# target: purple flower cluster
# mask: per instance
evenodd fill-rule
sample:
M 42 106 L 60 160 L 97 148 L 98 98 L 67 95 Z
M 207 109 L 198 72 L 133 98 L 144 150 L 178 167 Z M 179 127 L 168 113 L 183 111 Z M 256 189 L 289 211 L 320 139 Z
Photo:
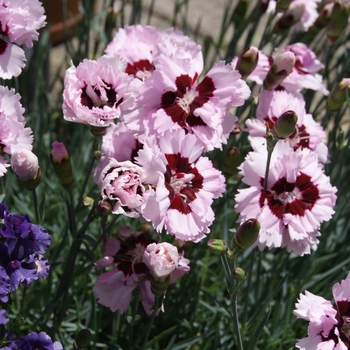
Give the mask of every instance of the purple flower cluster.
M 46 278 L 49 271 L 49 264 L 47 259 L 42 256 L 50 244 L 50 236 L 44 228 L 31 222 L 28 215 L 21 216 L 17 214 L 10 213 L 6 205 L 0 203 L 0 220 L 2 223 L 0 230 L 0 301 L 7 302 L 9 293 L 17 289 L 21 283 L 28 285 L 34 280 L 36 280 L 40 277 Z

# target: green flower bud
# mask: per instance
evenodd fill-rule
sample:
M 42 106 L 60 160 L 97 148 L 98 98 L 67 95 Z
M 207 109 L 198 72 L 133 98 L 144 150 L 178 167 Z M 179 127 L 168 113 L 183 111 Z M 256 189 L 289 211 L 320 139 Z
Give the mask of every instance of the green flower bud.
M 100 216 L 106 217 L 111 214 L 112 209 L 112 205 L 109 201 L 103 200 L 102 200 L 98 203 L 97 210 L 97 211 Z
M 330 18 L 329 26 L 328 27 L 327 38 L 328 44 L 331 45 L 338 39 L 341 33 L 345 28 L 347 26 L 349 14 L 349 5 L 347 4 L 343 4 L 339 1 L 335 1 L 332 12 Z
M 209 249 L 216 255 L 225 255 L 228 249 L 228 244 L 224 240 L 216 239 L 210 239 L 207 244 Z
M 244 279 L 245 277 L 245 272 L 242 268 L 238 267 L 237 267 L 232 270 L 232 277 L 237 280 L 239 281 Z
M 257 239 L 259 234 L 260 228 L 260 223 L 255 219 L 248 219 L 248 220 L 241 224 L 238 228 L 233 238 L 232 243 L 233 246 L 235 250 L 244 250 L 250 247 Z
M 153 278 L 153 276 L 150 276 L 151 288 L 152 293 L 157 296 L 161 296 L 165 294 L 170 284 L 171 278 L 171 274 L 163 281 L 158 281 Z
M 335 86 L 334 86 L 327 99 L 327 101 L 326 105 L 327 109 L 332 111 L 339 110 L 341 109 L 343 104 L 346 100 L 346 89 L 348 92 L 349 98 L 350 96 L 350 78 L 343 78 L 340 83 Z
M 53 166 L 55 172 L 58 177 L 61 184 L 68 192 L 72 189 L 74 185 L 74 181 L 72 173 L 72 169 L 69 155 L 63 143 L 55 141 L 52 145 L 52 150 L 50 154 L 51 162 Z
M 258 63 L 259 55 L 259 51 L 256 47 L 252 46 L 242 52 L 237 61 L 236 68 L 242 76 L 242 80 L 246 78 L 253 72 L 256 67 Z
M 78 348 L 87 348 L 90 344 L 92 336 L 90 331 L 87 329 L 81 329 L 75 336 L 75 341 Z
M 276 23 L 274 29 L 278 32 L 286 31 L 292 27 L 292 26 L 300 20 L 302 16 L 305 11 L 305 4 L 301 3 L 297 3 L 295 6 L 291 6 L 287 9 Z
M 224 163 L 223 170 L 224 174 L 230 176 L 236 173 L 237 172 L 237 168 L 241 163 L 241 154 L 238 148 L 234 147 L 230 147 L 226 152 L 224 156 L 223 163 Z
M 310 27 L 309 32 L 313 33 L 315 35 L 317 34 L 324 28 L 329 24 L 331 16 L 333 5 L 333 3 L 329 3 L 323 7 L 319 13 L 318 17 L 312 26 Z
M 272 130 L 276 137 L 280 139 L 285 139 L 289 137 L 295 130 L 296 125 L 298 120 L 298 118 L 295 112 L 291 110 L 284 112 L 276 121 L 274 125 Z

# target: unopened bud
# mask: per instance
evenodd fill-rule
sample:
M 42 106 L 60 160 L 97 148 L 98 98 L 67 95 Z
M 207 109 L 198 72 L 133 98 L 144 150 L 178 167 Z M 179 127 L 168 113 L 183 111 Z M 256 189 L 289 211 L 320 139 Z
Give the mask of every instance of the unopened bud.
M 343 78 L 340 83 L 335 86 L 334 86 L 327 99 L 327 101 L 326 105 L 327 109 L 332 111 L 339 110 L 341 109 L 343 104 L 346 100 L 346 93 L 348 90 L 348 94 L 350 98 L 350 78 Z
M 232 277 L 237 280 L 239 281 L 244 279 L 245 277 L 245 272 L 242 268 L 238 267 L 237 267 L 232 270 Z
M 23 150 L 13 152 L 11 156 L 11 166 L 17 177 L 19 181 L 24 188 L 32 190 L 36 188 L 39 184 L 41 179 L 41 173 L 40 168 L 38 164 L 38 159 L 36 155 L 32 152 L 26 149 L 21 149 Z
M 233 130 L 230 132 L 230 136 L 232 136 L 240 134 L 242 131 L 241 127 L 236 123 L 235 122 Z
M 246 78 L 253 72 L 256 67 L 258 63 L 259 55 L 259 51 L 256 47 L 252 46 L 243 51 L 243 52 L 238 58 L 236 66 L 236 68 L 242 76 L 242 80 Z
M 295 130 L 296 125 L 298 120 L 298 118 L 295 112 L 291 110 L 289 110 L 285 112 L 276 120 L 272 130 L 276 137 L 280 139 L 285 139 L 289 137 Z
M 319 13 L 318 17 L 312 26 L 310 27 L 309 32 L 311 32 L 315 35 L 318 33 L 329 24 L 333 7 L 333 3 L 329 3 L 323 7 Z
M 161 296 L 165 294 L 171 281 L 171 275 L 170 275 L 163 281 L 156 280 L 152 277 L 154 276 L 150 276 L 151 288 L 152 293 L 155 295 Z
M 112 206 L 110 202 L 105 200 L 101 200 L 98 204 L 97 209 L 98 214 L 104 217 L 107 217 L 112 211 Z
M 224 174 L 230 176 L 236 173 L 237 172 L 237 168 L 241 163 L 241 154 L 238 148 L 234 147 L 230 147 L 226 152 L 224 156 L 223 163 L 224 163 L 223 170 Z
M 264 89 L 268 90 L 272 90 L 276 88 L 293 70 L 296 60 L 294 53 L 290 51 L 283 52 L 275 58 L 273 63 L 263 83 Z
M 293 4 L 293 2 L 286 12 L 284 12 L 280 19 L 277 22 L 275 26 L 275 30 L 278 31 L 285 31 L 289 29 L 296 23 L 300 20 L 302 16 L 305 11 L 305 4 L 301 3 L 297 3 Z
M 76 334 L 75 339 L 76 344 L 78 347 L 79 348 L 87 348 L 90 344 L 92 337 L 92 336 L 91 332 L 87 329 L 82 329 Z
M 207 244 L 208 248 L 216 255 L 225 255 L 228 249 L 228 245 L 226 241 L 218 239 L 210 239 Z
M 341 33 L 345 28 L 347 26 L 349 14 L 349 5 L 347 4 L 343 4 L 339 1 L 335 1 L 332 12 L 330 18 L 329 26 L 328 27 L 327 38 L 328 44 L 331 45 L 338 39 Z
M 72 189 L 74 185 L 74 181 L 72 173 L 72 169 L 70 159 L 68 152 L 63 143 L 55 141 L 52 145 L 52 150 L 50 154 L 51 162 L 55 171 L 55 172 L 58 177 L 60 182 L 64 188 L 68 191 Z
M 242 223 L 238 228 L 236 232 L 232 241 L 232 244 L 235 250 L 244 250 L 248 248 L 253 244 L 254 244 L 258 237 L 260 229 L 260 223 L 255 219 L 248 219 L 248 220 Z

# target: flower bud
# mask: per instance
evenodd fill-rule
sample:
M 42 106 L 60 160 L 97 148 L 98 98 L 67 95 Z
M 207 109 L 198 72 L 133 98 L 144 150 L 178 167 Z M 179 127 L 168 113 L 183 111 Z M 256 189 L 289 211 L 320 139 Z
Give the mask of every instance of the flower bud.
M 256 67 L 258 63 L 259 55 L 259 51 L 256 47 L 252 46 L 242 52 L 237 61 L 236 68 L 242 76 L 242 80 L 246 78 L 253 72 Z
M 268 90 L 272 90 L 276 88 L 293 70 L 296 60 L 294 53 L 290 51 L 283 52 L 275 58 L 273 63 L 263 83 L 264 89 Z
M 112 206 L 110 202 L 105 200 L 101 200 L 98 204 L 97 209 L 97 211 L 100 216 L 107 217 L 110 213 L 111 215 L 112 210 Z
M 75 339 L 76 345 L 80 348 L 87 348 L 90 344 L 92 337 L 91 332 L 87 329 L 82 329 L 75 335 Z
M 285 112 L 276 120 L 272 130 L 276 137 L 280 139 L 285 139 L 289 137 L 295 130 L 296 125 L 298 120 L 298 118 L 295 112 L 291 110 L 289 110 Z
M 226 241 L 218 239 L 210 239 L 207 244 L 208 248 L 216 255 L 225 255 L 228 249 L 228 245 Z
M 179 254 L 177 248 L 169 243 L 165 242 L 156 244 L 156 243 L 149 244 L 144 252 L 143 261 L 149 269 L 152 276 L 154 280 L 162 282 L 166 280 L 177 267 L 179 262 Z
M 338 39 L 341 33 L 345 28 L 347 26 L 349 14 L 349 5 L 347 4 L 343 4 L 339 1 L 335 1 L 332 12 L 330 18 L 329 26 L 328 27 L 327 38 L 328 44 L 331 45 Z
M 244 250 L 250 247 L 257 239 L 259 234 L 260 228 L 260 223 L 255 219 L 248 219 L 248 220 L 242 223 L 238 228 L 233 238 L 232 243 L 234 249 L 239 250 Z
M 52 145 L 52 150 L 50 154 L 51 162 L 55 171 L 55 172 L 58 177 L 60 182 L 65 189 L 69 191 L 73 188 L 74 184 L 74 180 L 73 178 L 71 164 L 69 155 L 63 143 L 55 141 Z
M 301 3 L 296 3 L 295 5 L 291 5 L 286 12 L 284 12 L 280 19 L 279 19 L 275 25 L 274 29 L 277 31 L 285 31 L 289 29 L 296 23 L 300 20 L 302 16 L 305 11 L 305 4 Z
M 232 270 L 232 276 L 234 279 L 239 281 L 244 279 L 245 277 L 245 272 L 242 268 L 238 267 L 237 267 Z
M 341 109 L 343 104 L 346 100 L 346 91 L 348 91 L 349 98 L 350 96 L 350 78 L 343 78 L 340 83 L 335 86 L 334 86 L 327 99 L 327 101 L 326 105 L 327 109 L 332 111 L 339 110 Z
M 241 155 L 239 149 L 235 147 L 230 147 L 226 152 L 224 156 L 223 163 L 224 163 L 223 170 L 224 174 L 230 176 L 236 173 L 237 172 L 237 168 L 241 163 Z
M 333 7 L 333 3 L 329 3 L 322 8 L 316 20 L 312 26 L 310 27 L 309 32 L 313 33 L 315 35 L 317 34 L 324 28 L 329 24 L 332 11 Z
M 17 177 L 22 186 L 26 188 L 31 190 L 36 188 L 39 184 L 41 179 L 41 173 L 40 168 L 38 164 L 38 159 L 36 155 L 32 152 L 26 149 L 21 149 L 23 150 L 12 152 L 11 159 L 11 166 Z

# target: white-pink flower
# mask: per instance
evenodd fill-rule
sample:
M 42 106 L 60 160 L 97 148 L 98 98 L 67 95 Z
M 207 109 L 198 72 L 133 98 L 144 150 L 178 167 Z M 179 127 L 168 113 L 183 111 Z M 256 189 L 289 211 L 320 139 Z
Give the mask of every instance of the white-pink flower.
M 119 57 L 103 56 L 96 61 L 85 59 L 77 67 L 71 66 L 66 72 L 64 82 L 63 101 L 63 108 L 64 118 L 69 121 L 87 124 L 99 127 L 106 127 L 113 123 L 115 119 L 122 117 L 123 113 L 129 112 L 133 105 L 138 80 L 124 73 L 125 63 Z
M 0 30 L 0 34 L 7 38 L 10 42 L 0 39 L 0 77 L 4 79 L 9 79 L 20 74 L 25 65 L 25 57 L 23 49 L 11 43 L 19 45 L 25 45 L 28 47 L 32 47 L 33 41 L 38 39 L 38 29 L 42 28 L 46 24 L 45 19 L 44 10 L 41 2 L 37 0 L 2 0 L 0 3 L 0 22 L 1 26 Z
M 164 226 L 168 233 L 174 235 L 180 240 L 197 242 L 203 239 L 214 219 L 214 213 L 211 207 L 214 199 L 222 196 L 225 190 L 225 181 L 221 172 L 215 169 L 208 158 L 200 156 L 204 148 L 195 135 L 191 134 L 186 134 L 184 130 L 180 129 L 173 132 L 165 132 L 162 138 L 149 137 L 145 139 L 144 147 L 139 151 L 139 155 L 136 159 L 137 163 L 144 168 L 146 182 L 155 186 L 155 193 L 149 197 L 146 203 L 142 208 L 142 216 L 152 222 L 157 231 L 161 232 Z
M 336 198 L 336 188 L 331 186 L 329 179 L 323 172 L 323 167 L 318 161 L 317 154 L 306 148 L 294 151 L 287 143 L 278 141 L 272 154 L 266 190 L 264 187 L 264 182 L 267 157 L 266 144 L 259 143 L 254 151 L 249 153 L 240 168 L 243 176 L 243 182 L 251 187 L 239 190 L 235 198 L 237 203 L 235 208 L 240 214 L 239 220 L 242 222 L 252 217 L 257 219 L 261 225 L 260 233 L 256 245 L 262 250 L 263 248 L 286 247 L 288 251 L 293 252 L 298 255 L 310 254 L 311 250 L 316 250 L 318 242 L 319 230 L 321 223 L 330 219 L 334 212 L 333 208 Z
M 138 217 L 142 205 L 144 205 L 151 190 L 147 191 L 143 185 L 144 175 L 143 169 L 129 161 L 119 162 L 113 158 L 105 158 L 98 166 L 96 169 L 94 178 L 99 188 L 103 200 L 109 200 L 112 204 L 112 213 L 117 214 L 123 214 L 132 217 Z
M 38 174 L 39 169 L 38 158 L 32 151 L 25 149 L 14 151 L 11 157 L 11 165 L 12 169 L 18 177 L 22 180 L 31 180 L 35 178 Z
M 15 93 L 14 89 L 9 89 L 6 87 L 0 86 L 0 116 L 1 114 L 0 123 L 0 151 L 11 155 L 13 152 L 25 149 L 30 150 L 32 149 L 32 144 L 33 140 L 32 131 L 29 127 L 25 127 L 25 120 L 23 116 L 24 110 L 20 102 L 20 95 Z M 6 167 L 9 166 L 4 158 L 0 154 L 0 177 L 6 172 Z
M 174 61 L 164 54 L 160 54 L 154 62 L 156 69 L 150 78 L 146 79 L 140 90 L 141 95 L 137 105 L 142 109 L 142 113 L 125 117 L 125 122 L 131 131 L 141 134 L 145 132 L 150 135 L 162 136 L 166 131 L 184 129 L 188 132 L 196 135 L 202 141 L 207 151 L 215 148 L 221 148 L 222 143 L 226 143 L 228 137 L 233 128 L 237 118 L 227 111 L 228 108 L 241 106 L 250 95 L 250 90 L 244 81 L 240 79 L 240 74 L 230 66 L 221 61 L 215 64 L 199 84 L 197 80 L 202 70 L 202 58 L 201 53 L 194 58 L 181 59 L 181 56 Z
M 149 269 L 153 277 L 157 280 L 163 280 L 167 278 L 176 268 L 179 262 L 179 254 L 177 248 L 171 244 L 166 242 L 156 244 L 156 243 L 149 244 L 144 252 L 143 261 Z
M 337 305 L 337 310 L 333 308 L 331 302 L 321 297 L 305 291 L 305 294 L 300 294 L 298 302 L 295 304 L 296 308 L 294 315 L 299 318 L 309 321 L 308 332 L 308 337 L 301 339 L 297 342 L 296 347 L 303 350 L 327 349 L 332 350 L 347 350 L 350 344 L 349 336 L 350 320 L 350 273 L 345 280 L 342 280 L 340 284 L 336 283 L 333 287 L 333 295 Z

